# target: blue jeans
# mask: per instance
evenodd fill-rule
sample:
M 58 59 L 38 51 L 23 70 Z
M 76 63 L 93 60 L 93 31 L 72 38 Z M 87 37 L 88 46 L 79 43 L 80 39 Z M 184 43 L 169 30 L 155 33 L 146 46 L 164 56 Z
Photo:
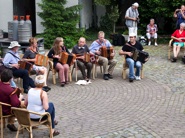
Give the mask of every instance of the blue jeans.
M 133 59 L 129 58 L 126 58 L 126 61 L 129 67 L 129 78 L 130 78 L 134 79 L 136 74 L 136 76 L 140 76 L 140 72 L 141 68 L 142 65 L 140 61 L 136 61 L 136 63 Z M 136 73 L 134 76 L 134 67 L 136 67 Z
M 49 113 L 50 113 L 51 116 L 52 128 L 55 128 L 55 122 L 54 124 L 55 114 L 55 108 L 52 102 L 49 102 L 49 108 L 45 111 Z
M 11 79 L 10 82 L 10 86 L 14 88 L 16 88 L 17 87 L 13 79 Z

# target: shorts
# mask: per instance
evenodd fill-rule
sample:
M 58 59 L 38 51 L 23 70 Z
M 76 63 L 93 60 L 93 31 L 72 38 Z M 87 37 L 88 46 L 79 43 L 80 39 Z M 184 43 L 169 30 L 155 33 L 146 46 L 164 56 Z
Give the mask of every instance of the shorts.
M 184 47 L 184 42 L 174 42 L 173 45 L 177 46 Z

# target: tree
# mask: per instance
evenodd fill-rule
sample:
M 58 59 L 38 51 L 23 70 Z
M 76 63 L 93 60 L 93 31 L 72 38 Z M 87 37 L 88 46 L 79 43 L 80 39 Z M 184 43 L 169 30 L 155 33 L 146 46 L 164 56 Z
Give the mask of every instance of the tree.
M 45 33 L 41 34 L 44 38 L 46 47 L 49 48 L 52 46 L 53 42 L 56 37 L 63 37 L 65 41 L 65 45 L 69 48 L 75 45 L 76 41 L 77 40 L 78 40 L 80 36 L 84 36 L 84 32 L 82 29 L 76 28 L 76 27 L 79 22 L 79 11 L 82 7 L 80 5 L 76 5 L 71 7 L 64 8 L 66 7 L 64 5 L 68 2 L 65 0 L 42 0 L 42 3 L 38 3 L 38 6 L 43 10 L 37 14 L 43 19 L 43 22 L 41 24 L 45 27 L 44 32 Z
M 99 5 L 105 6 L 106 8 L 106 15 L 100 19 L 104 20 L 100 22 L 104 22 L 99 24 L 106 25 L 104 26 L 108 29 L 110 28 L 109 24 L 110 21 L 112 27 L 111 28 L 112 28 L 112 32 L 115 33 L 115 24 L 117 21 L 119 17 L 119 11 L 117 3 L 117 0 L 94 0 L 95 3 Z M 107 20 L 108 18 L 108 22 Z
M 141 22 L 140 26 L 144 29 L 142 30 L 146 30 L 146 24 L 150 22 L 148 21 L 152 18 L 154 18 L 156 23 L 158 24 L 159 32 L 162 34 L 170 34 L 174 31 L 176 22 L 176 19 L 173 18 L 173 14 L 175 10 L 175 9 L 180 8 L 181 4 L 184 4 L 185 2 L 185 0 L 147 0 L 143 1 L 141 0 L 139 9 Z

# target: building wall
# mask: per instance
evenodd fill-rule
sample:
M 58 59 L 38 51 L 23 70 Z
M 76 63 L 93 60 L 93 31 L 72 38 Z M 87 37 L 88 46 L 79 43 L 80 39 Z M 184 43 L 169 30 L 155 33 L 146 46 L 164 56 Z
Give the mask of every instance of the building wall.
M 13 9 L 13 0 L 0 0 L 0 29 L 4 31 L 4 32 L 8 32 L 8 22 L 13 20 L 13 11 L 12 13 Z
M 41 24 L 42 20 L 43 21 L 37 14 L 37 12 L 41 12 L 42 11 L 40 7 L 39 8 L 38 3 L 41 3 L 41 0 L 36 0 L 35 5 L 36 3 L 36 33 L 38 34 L 43 32 L 44 28 Z
M 97 18 L 98 28 L 100 26 L 99 22 L 100 22 L 101 17 L 105 15 L 106 11 L 105 7 L 103 6 L 97 5 L 96 8 L 96 13 L 98 20 Z
M 81 17 L 80 18 L 80 27 L 87 29 L 92 26 L 92 13 L 93 15 L 92 10 L 92 0 L 79 0 L 79 4 L 82 5 L 82 10 L 80 12 Z

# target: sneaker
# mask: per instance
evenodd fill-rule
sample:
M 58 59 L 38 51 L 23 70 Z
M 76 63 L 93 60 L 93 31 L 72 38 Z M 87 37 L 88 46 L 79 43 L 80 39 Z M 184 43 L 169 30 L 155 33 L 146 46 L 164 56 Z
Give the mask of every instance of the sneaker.
M 129 78 L 129 82 L 133 82 L 134 78 Z
M 150 47 L 151 43 L 150 40 L 148 44 Z
M 155 42 L 155 44 L 153 45 L 157 46 L 159 45 Z
M 17 131 L 17 129 L 14 124 L 8 124 L 7 127 L 10 131 Z
M 141 80 L 140 76 L 136 76 L 136 80 L 139 80 L 137 81 Z
M 104 80 L 109 80 L 109 78 L 107 74 L 104 74 L 103 77 Z
M 109 79 L 113 79 L 113 76 L 111 74 L 107 74 L 107 75 Z

